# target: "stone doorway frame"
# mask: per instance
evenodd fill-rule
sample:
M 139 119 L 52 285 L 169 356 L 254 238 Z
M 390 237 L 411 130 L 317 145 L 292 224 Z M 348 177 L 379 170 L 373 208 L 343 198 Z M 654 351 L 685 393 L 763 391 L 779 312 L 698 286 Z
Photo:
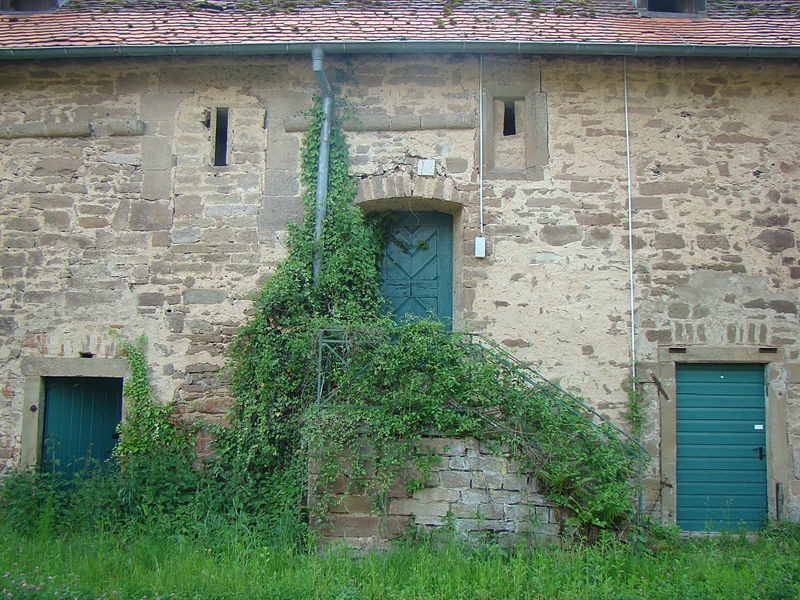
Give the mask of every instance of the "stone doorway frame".
M 452 215 L 453 249 L 452 253 L 453 269 L 453 298 L 452 302 L 453 316 L 453 330 L 465 327 L 468 302 L 463 283 L 463 273 L 467 233 L 466 229 L 467 207 L 470 202 L 471 196 L 469 192 L 458 190 L 452 180 L 445 177 L 418 177 L 403 173 L 362 178 L 358 183 L 355 204 L 367 214 L 382 211 L 435 211 Z
M 709 346 L 658 346 L 658 376 L 665 395 L 658 393 L 658 402 L 660 425 L 660 466 L 663 489 L 661 499 L 662 522 L 676 525 L 676 445 L 676 363 L 738 363 L 763 364 L 765 368 L 765 398 L 767 461 L 767 515 L 770 520 L 786 517 L 788 507 L 785 500 L 788 481 L 790 471 L 786 404 L 786 371 L 785 354 L 782 348 L 758 346 L 713 347 Z
M 20 467 L 25 468 L 38 468 L 41 464 L 41 458 L 46 404 L 45 393 L 45 377 L 77 377 L 125 379 L 130 373 L 126 359 L 121 358 L 113 359 L 83 358 L 50 358 L 28 357 L 22 360 L 22 371 L 25 375 L 22 422 Z M 123 395 L 122 402 L 122 418 L 125 419 L 127 403 Z

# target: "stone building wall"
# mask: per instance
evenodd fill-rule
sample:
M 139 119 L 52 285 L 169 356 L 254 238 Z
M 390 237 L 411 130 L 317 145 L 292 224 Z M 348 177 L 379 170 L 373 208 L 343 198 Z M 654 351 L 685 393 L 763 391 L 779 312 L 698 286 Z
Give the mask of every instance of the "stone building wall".
M 357 118 L 346 125 L 360 204 L 366 211 L 387 208 L 435 209 L 454 214 L 454 315 L 456 326 L 485 333 L 621 425 L 632 358 L 624 85 L 627 81 L 632 180 L 632 226 L 636 361 L 647 404 L 645 442 L 653 458 L 648 475 L 648 502 L 673 519 L 674 435 L 674 364 L 684 360 L 748 360 L 767 364 L 770 513 L 800 518 L 800 353 L 797 294 L 800 271 L 797 225 L 800 66 L 791 61 L 485 56 L 483 60 L 485 113 L 483 217 L 488 257 L 473 257 L 474 237 L 479 234 L 478 125 L 479 58 L 471 55 L 326 56 L 326 68 Z M 0 64 L 3 105 L 0 128 L 0 466 L 19 463 L 26 359 L 91 356 L 98 360 L 118 355 L 112 329 L 129 338 L 147 334 L 155 387 L 187 416 L 221 420 L 229 398 L 222 369 L 224 346 L 252 308 L 251 296 L 285 255 L 286 223 L 300 219 L 302 205 L 297 173 L 305 109 L 317 91 L 308 56 L 27 62 Z M 230 109 L 228 166 L 213 166 L 212 120 L 217 106 Z M 514 106 L 520 131 L 513 142 L 498 132 L 498 113 L 507 101 Z M 418 159 L 435 159 L 434 176 L 417 175 Z M 689 348 L 683 359 L 671 355 L 669 348 Z

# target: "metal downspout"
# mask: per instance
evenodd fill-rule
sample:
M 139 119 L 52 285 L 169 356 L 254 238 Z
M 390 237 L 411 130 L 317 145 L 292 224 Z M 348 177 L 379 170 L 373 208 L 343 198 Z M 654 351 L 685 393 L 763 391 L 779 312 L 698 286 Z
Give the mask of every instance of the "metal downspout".
M 315 46 L 312 50 L 312 69 L 319 83 L 323 96 L 322 102 L 323 120 L 320 135 L 317 180 L 315 202 L 315 246 L 312 270 L 314 284 L 317 285 L 322 263 L 322 232 L 323 222 L 326 215 L 326 206 L 329 166 L 329 155 L 331 120 L 333 97 L 332 90 L 323 69 L 323 62 L 324 52 L 320 46 Z

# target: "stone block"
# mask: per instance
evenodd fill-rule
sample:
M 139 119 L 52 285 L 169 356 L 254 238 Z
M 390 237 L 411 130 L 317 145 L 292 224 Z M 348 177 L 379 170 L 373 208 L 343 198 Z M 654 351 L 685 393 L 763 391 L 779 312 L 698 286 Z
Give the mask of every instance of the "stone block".
M 427 515 L 415 515 L 413 520 L 415 525 L 421 526 L 432 527 L 440 527 L 446 524 L 447 520 L 445 516 Z
M 453 174 L 458 174 L 466 172 L 468 167 L 468 163 L 466 159 L 460 158 L 447 158 L 445 161 L 445 167 L 448 173 Z
M 93 229 L 108 227 L 110 223 L 108 219 L 104 217 L 96 216 L 80 217 L 77 222 L 78 226 L 83 228 L 90 229 L 95 228 Z
M 631 207 L 635 210 L 652 210 L 661 209 L 663 206 L 663 202 L 661 198 L 652 196 L 647 197 L 635 196 L 631 200 Z
M 432 487 L 417 490 L 413 492 L 413 499 L 425 503 L 450 502 L 457 502 L 460 498 L 460 494 L 458 490 L 450 489 L 443 487 Z
M 71 223 L 71 218 L 70 213 L 64 211 L 52 210 L 44 210 L 44 221 L 45 225 L 61 230 L 69 230 Z
M 421 503 L 418 501 L 412 499 L 400 498 L 390 498 L 388 512 L 392 515 L 414 515 Z
M 173 229 L 171 233 L 171 238 L 173 243 L 192 243 L 200 241 L 201 237 L 201 230 L 197 227 L 190 227 L 192 228 L 180 229 Z
M 201 198 L 197 196 L 178 195 L 175 199 L 175 218 L 196 218 L 202 215 L 203 204 Z
M 266 155 L 266 170 L 285 171 L 296 172 L 298 168 L 299 164 L 300 147 L 298 138 L 295 136 L 275 134 L 271 131 L 269 135 L 269 140 Z
M 9 231 L 32 232 L 40 229 L 41 225 L 38 219 L 30 217 L 11 217 L 5 221 L 3 229 L 5 231 Z
M 477 117 L 473 114 L 466 113 L 460 114 L 455 114 L 438 113 L 434 114 L 424 114 L 420 115 L 420 129 L 474 129 L 477 125 Z
M 713 235 L 699 234 L 697 237 L 697 246 L 701 249 L 714 249 L 727 250 L 729 247 L 729 242 L 727 236 L 721 235 Z
M 581 237 L 581 232 L 579 227 L 575 225 L 544 225 L 539 232 L 539 239 L 546 244 L 554 246 L 563 246 L 575 242 L 580 241 Z
M 185 304 L 216 304 L 224 301 L 227 297 L 227 292 L 223 289 L 188 289 L 183 294 L 183 299 Z
M 37 291 L 31 290 L 23 293 L 22 297 L 23 303 L 28 304 L 32 303 L 35 304 L 50 304 L 54 306 L 60 305 L 63 301 L 63 293 L 59 292 L 45 291 Z
M 668 307 L 668 315 L 670 318 L 681 319 L 688 319 L 690 312 L 690 308 L 688 304 L 680 302 L 671 303 Z
M 612 188 L 611 184 L 606 182 L 575 181 L 572 181 L 570 185 L 570 193 L 600 193 L 609 192 Z
M 639 188 L 639 193 L 644 196 L 660 196 L 674 194 L 686 194 L 689 190 L 690 185 L 688 182 L 670 181 L 665 182 L 652 182 L 648 183 L 644 182 L 640 183 Z
M 441 483 L 441 485 L 447 488 L 469 488 L 472 483 L 472 476 L 470 472 L 466 471 L 441 471 L 439 475 Z
M 66 308 L 94 308 L 98 305 L 105 304 L 114 304 L 118 303 L 120 297 L 119 293 L 112 290 L 92 291 L 82 291 L 72 290 L 65 293 L 65 302 Z
M 327 523 L 321 527 L 328 535 L 340 537 L 392 537 L 406 530 L 408 526 L 408 520 L 392 516 L 386 517 L 375 515 L 360 515 L 338 514 L 331 516 Z
M 796 315 L 798 311 L 795 303 L 789 301 L 781 300 L 774 300 L 769 302 L 769 308 L 777 312 L 787 314 L 791 314 Z
M 171 143 L 171 138 L 164 136 L 148 136 L 143 139 L 142 144 L 142 167 L 146 170 L 167 170 L 172 168 L 173 164 L 173 159 Z
M 470 470 L 476 470 L 486 474 L 491 474 L 502 475 L 508 472 L 507 468 L 508 464 L 508 460 L 502 457 L 494 456 L 483 456 L 469 459 Z
M 182 96 L 179 94 L 155 93 L 147 93 L 142 95 L 141 104 L 141 117 L 146 121 L 173 121 L 177 105 Z
M 136 302 L 138 306 L 156 306 L 158 307 L 163 306 L 165 298 L 164 294 L 160 292 L 143 292 L 136 295 Z
M 169 204 L 164 202 L 134 201 L 131 206 L 129 222 L 131 231 L 144 231 L 165 230 L 171 228 L 173 221 L 173 211 Z
M 462 490 L 461 494 L 460 503 L 465 506 L 472 505 L 489 504 L 490 500 L 490 496 L 486 490 L 472 489 L 468 490 Z
M 6 252 L 4 253 L 0 253 L 0 267 L 20 267 L 25 266 L 27 259 L 27 255 L 24 253 L 12 253 Z
M 37 176 L 50 175 L 62 175 L 74 173 L 82 166 L 83 162 L 82 158 L 78 157 L 61 157 L 57 158 L 45 158 L 41 159 L 37 162 L 33 171 L 33 175 Z
M 503 476 L 502 481 L 502 489 L 505 490 L 516 491 L 525 490 L 528 486 L 528 481 L 527 476 L 524 476 L 510 473 Z
M 290 197 L 299 195 L 299 183 L 296 171 L 282 170 L 270 170 L 265 173 L 264 189 L 265 195 L 275 197 Z
M 415 443 L 418 448 L 427 450 L 443 456 L 464 456 L 466 452 L 467 441 L 463 439 L 443 438 L 425 438 Z
M 771 253 L 778 253 L 791 248 L 795 248 L 795 239 L 792 231 L 785 229 L 766 229 L 759 234 L 753 241 L 753 245 L 764 249 Z
M 304 212 L 303 204 L 301 199 L 297 197 L 265 197 L 263 205 L 260 210 L 258 216 L 258 226 L 260 231 L 268 232 L 273 231 L 285 231 L 289 222 L 297 223 L 301 222 Z
M 124 153 L 109 152 L 102 155 L 102 159 L 107 163 L 136 166 L 142 165 L 142 160 L 141 155 L 133 153 L 128 154 Z
M 185 317 L 183 313 L 175 312 L 169 313 L 166 317 L 167 325 L 170 332 L 175 333 L 179 333 L 183 332 L 184 327 Z
M 171 172 L 167 170 L 154 171 L 143 172 L 142 179 L 142 197 L 146 200 L 157 200 L 170 198 L 171 193 Z
M 390 117 L 389 122 L 390 131 L 412 131 L 419 130 L 421 126 L 420 116 L 416 115 L 406 114 L 404 115 L 395 115 Z
M 683 238 L 680 234 L 672 233 L 656 233 L 654 241 L 654 247 L 657 249 L 679 249 L 685 247 L 685 242 Z
M 582 242 L 582 247 L 593 248 L 608 248 L 613 240 L 612 232 L 609 229 L 600 227 L 592 227 L 587 230 Z
M 13 334 L 17 327 L 17 323 L 15 319 L 11 317 L 0 317 L 0 334 L 7 335 Z
M 337 500 L 337 501 L 332 510 L 333 513 L 346 513 L 351 514 L 356 513 L 371 514 L 372 510 L 372 499 L 370 496 L 362 495 L 347 495 Z
M 472 473 L 472 487 L 478 489 L 499 489 L 502 487 L 503 475 L 496 472 L 486 472 L 476 471 Z

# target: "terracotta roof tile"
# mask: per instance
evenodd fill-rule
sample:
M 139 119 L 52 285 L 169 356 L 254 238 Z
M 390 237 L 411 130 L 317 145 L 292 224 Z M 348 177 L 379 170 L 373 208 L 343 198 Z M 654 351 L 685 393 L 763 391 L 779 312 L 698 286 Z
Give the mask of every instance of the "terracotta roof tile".
M 74 0 L 62 8 L 48 13 L 0 15 L 0 52 L 58 48 L 91 48 L 95 47 L 278 44 L 340 42 L 501 42 L 558 44 L 648 44 L 698 46 L 800 47 L 800 2 L 709 0 L 707 18 L 643 16 L 626 0 L 540 0 L 536 5 L 527 0 L 467 0 L 462 3 L 419 0 L 386 0 L 369 3 L 340 0 L 298 1 L 290 11 L 286 0 L 223 0 L 205 1 L 173 0 Z

